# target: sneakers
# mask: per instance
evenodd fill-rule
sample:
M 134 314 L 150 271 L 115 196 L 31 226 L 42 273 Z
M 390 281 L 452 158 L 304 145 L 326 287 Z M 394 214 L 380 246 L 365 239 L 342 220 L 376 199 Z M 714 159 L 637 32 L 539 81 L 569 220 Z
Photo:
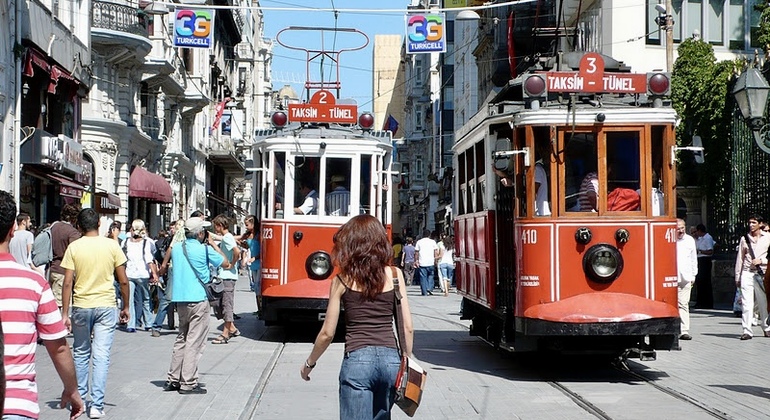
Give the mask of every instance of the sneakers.
M 680 336 L 680 340 L 692 340 L 692 336 L 690 334 L 686 333 Z
M 88 413 L 88 417 L 92 419 L 98 419 L 104 417 L 105 414 L 103 410 L 98 408 L 92 405 L 89 409 Z
M 153 338 L 154 337 L 160 337 L 160 332 L 157 330 L 152 330 L 151 334 Z
M 195 385 L 194 387 L 188 390 L 182 389 L 178 389 L 178 393 L 183 395 L 198 394 L 207 394 L 207 390 L 205 388 L 201 388 L 199 385 Z
M 126 331 L 128 333 L 136 333 L 136 329 L 134 328 L 127 328 Z
M 752 336 L 749 334 L 745 333 L 741 335 L 740 340 L 748 340 L 752 339 Z
M 180 389 L 180 383 L 175 381 L 166 381 L 163 388 L 164 391 L 179 391 Z

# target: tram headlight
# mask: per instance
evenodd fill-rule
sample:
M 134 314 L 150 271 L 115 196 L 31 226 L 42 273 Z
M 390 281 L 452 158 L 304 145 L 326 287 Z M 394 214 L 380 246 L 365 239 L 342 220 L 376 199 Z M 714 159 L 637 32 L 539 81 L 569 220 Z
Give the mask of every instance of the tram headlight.
M 598 244 L 589 248 L 583 259 L 583 267 L 584 271 L 589 278 L 596 282 L 605 284 L 610 283 L 616 279 L 621 273 L 623 269 L 623 259 L 621 253 L 614 246 L 607 244 Z
M 333 270 L 333 266 L 331 262 L 331 258 L 328 253 L 321 251 L 316 251 L 307 258 L 305 266 L 309 278 L 316 280 L 322 280 L 328 278 Z

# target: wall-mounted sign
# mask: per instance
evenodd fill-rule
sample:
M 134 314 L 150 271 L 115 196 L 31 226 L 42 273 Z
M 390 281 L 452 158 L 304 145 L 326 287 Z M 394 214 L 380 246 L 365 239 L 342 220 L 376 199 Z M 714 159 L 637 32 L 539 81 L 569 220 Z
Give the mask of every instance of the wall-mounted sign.
M 298 104 L 288 104 L 289 121 L 296 122 L 336 123 L 345 124 L 355 124 L 358 118 L 357 111 L 357 105 L 345 104 L 337 104 L 333 93 L 327 90 L 319 90 L 313 95 L 308 103 Z
M 443 13 L 439 14 L 427 14 L 423 13 L 415 14 L 407 13 L 406 40 L 407 53 L 446 52 L 445 27 L 444 28 L 445 16 Z
M 612 93 L 638 93 L 642 94 L 647 92 L 647 79 L 646 74 L 624 73 L 612 73 L 604 72 L 604 61 L 600 54 L 594 53 L 586 53 L 580 61 L 579 72 L 546 72 L 547 91 L 552 92 Z
M 173 41 L 175 47 L 202 48 L 211 48 L 213 45 L 214 21 L 214 10 L 205 10 L 177 9 L 175 13 Z

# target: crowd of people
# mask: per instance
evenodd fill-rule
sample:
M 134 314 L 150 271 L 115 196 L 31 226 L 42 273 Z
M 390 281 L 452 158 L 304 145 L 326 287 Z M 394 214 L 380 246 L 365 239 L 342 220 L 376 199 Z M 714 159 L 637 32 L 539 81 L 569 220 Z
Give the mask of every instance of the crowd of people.
M 149 236 L 144 220 L 133 220 L 124 233 L 121 222 L 112 222 L 104 234 L 100 234 L 100 217 L 93 209 L 67 204 L 62 207 L 60 219 L 50 225 L 50 261 L 42 265 L 33 264 L 33 246 L 38 247 L 28 214 L 18 213 L 13 196 L 0 190 L 0 310 L 5 348 L 5 384 L 3 418 L 33 419 L 38 417 L 39 411 L 35 381 L 35 355 L 38 344 L 46 348 L 64 385 L 60 406 L 69 408 L 72 419 L 86 412 L 91 419 L 105 416 L 105 394 L 113 340 L 117 330 L 132 333 L 150 331 L 152 337 L 158 337 L 168 313 L 168 327 L 173 330 L 178 317 L 178 328 L 164 390 L 187 394 L 205 394 L 207 390 L 198 384 L 198 363 L 205 347 L 213 304 L 223 324 L 222 334 L 211 343 L 224 344 L 241 333 L 235 325 L 234 292 L 240 266 L 249 276 L 259 304 L 260 278 L 258 223 L 253 215 L 245 218 L 246 232 L 237 238 L 229 231 L 234 221 L 223 215 L 215 217 L 212 225 L 201 212 L 194 212 L 188 219 L 175 222 L 155 238 Z M 225 288 L 220 299 L 210 303 L 204 284 L 214 277 L 221 278 Z
M 430 231 L 426 229 L 422 234 L 422 238 L 415 243 L 414 237 L 407 236 L 404 244 L 399 237 L 394 238 L 393 253 L 394 265 L 399 266 L 403 271 L 405 278 L 405 282 L 407 286 L 417 283 L 420 287 L 422 296 L 433 295 L 433 290 L 439 289 L 444 296 L 448 295 L 450 288 L 455 287 L 454 274 L 455 261 L 454 250 L 454 240 L 453 236 Z

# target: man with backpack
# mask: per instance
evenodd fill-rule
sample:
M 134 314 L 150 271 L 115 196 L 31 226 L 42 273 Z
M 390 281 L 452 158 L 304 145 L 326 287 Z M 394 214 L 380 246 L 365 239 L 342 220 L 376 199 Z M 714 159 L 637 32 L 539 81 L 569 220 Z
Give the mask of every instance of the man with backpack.
M 49 283 L 59 308 L 62 308 L 62 290 L 65 271 L 61 266 L 61 262 L 67 249 L 71 243 L 80 238 L 81 234 L 75 227 L 78 214 L 80 210 L 79 206 L 72 204 L 67 204 L 62 207 L 60 218 L 58 222 L 53 223 L 50 229 L 50 239 L 52 254 L 52 258 L 49 269 Z

